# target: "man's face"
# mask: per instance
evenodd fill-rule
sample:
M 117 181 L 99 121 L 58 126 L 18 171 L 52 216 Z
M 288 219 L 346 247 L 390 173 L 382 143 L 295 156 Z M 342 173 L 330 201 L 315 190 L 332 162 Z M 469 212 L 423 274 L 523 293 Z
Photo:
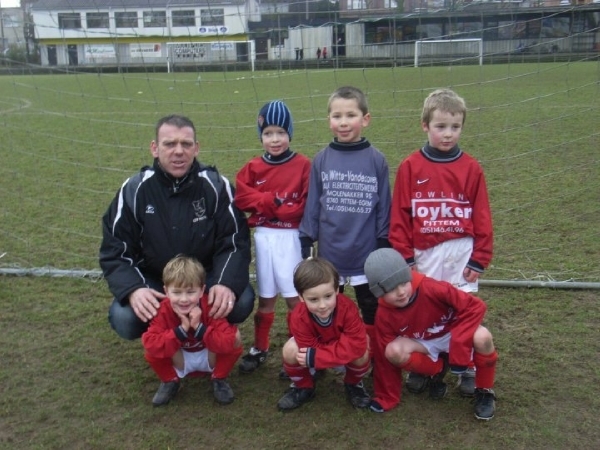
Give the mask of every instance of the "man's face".
M 151 142 L 151 154 L 158 159 L 162 168 L 168 173 L 176 178 L 181 178 L 187 173 L 199 152 L 199 145 L 195 138 L 193 129 L 188 127 L 179 128 L 173 125 L 165 124 L 159 128 L 157 135 L 157 140 Z

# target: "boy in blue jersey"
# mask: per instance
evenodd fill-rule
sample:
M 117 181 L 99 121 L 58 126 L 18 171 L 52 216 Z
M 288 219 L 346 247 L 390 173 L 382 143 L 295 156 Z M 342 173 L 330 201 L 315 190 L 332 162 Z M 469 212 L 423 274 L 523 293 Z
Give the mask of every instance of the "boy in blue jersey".
M 364 263 L 368 255 L 377 248 L 389 246 L 388 240 L 391 200 L 388 165 L 384 155 L 362 136 L 362 130 L 368 126 L 371 119 L 365 94 L 359 88 L 344 86 L 336 90 L 329 98 L 328 107 L 329 126 L 334 135 L 333 141 L 315 156 L 311 168 L 307 202 L 299 230 L 303 259 L 312 255 L 314 243 L 318 241 L 318 255 L 329 260 L 339 272 L 341 292 L 346 282 L 354 288 L 357 302 L 369 335 L 372 341 L 377 300 L 370 291 L 364 272 Z

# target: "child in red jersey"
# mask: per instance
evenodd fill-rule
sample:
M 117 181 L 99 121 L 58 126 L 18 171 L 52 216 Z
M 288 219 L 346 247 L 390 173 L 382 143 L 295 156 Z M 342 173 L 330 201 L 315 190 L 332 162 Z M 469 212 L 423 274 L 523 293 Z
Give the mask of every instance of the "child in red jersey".
M 467 110 L 464 100 L 450 89 L 440 89 L 431 93 L 424 102 L 421 120 L 422 130 L 427 133 L 428 141 L 425 146 L 408 156 L 400 165 L 397 171 L 392 201 L 389 238 L 392 247 L 399 251 L 407 262 L 419 272 L 438 280 L 446 281 L 465 292 L 478 292 L 478 277 L 490 263 L 493 250 L 493 236 L 492 219 L 484 173 L 479 163 L 472 157 L 462 151 L 458 144 L 466 117 Z M 460 394 L 471 397 L 474 393 L 474 370 L 469 370 L 460 376 Z M 426 380 L 410 373 L 407 382 L 408 391 L 419 392 L 426 388 Z
M 463 373 L 472 359 L 476 368 L 475 385 L 475 415 L 477 419 L 486 420 L 493 418 L 495 411 L 495 394 L 493 390 L 497 357 L 491 333 L 481 325 L 486 309 L 485 303 L 480 299 L 449 284 L 412 271 L 401 255 L 395 249 L 380 249 L 371 253 L 365 263 L 365 271 L 372 293 L 380 299 L 375 321 L 376 339 L 374 347 L 374 397 L 370 407 L 373 412 L 384 412 L 396 406 L 401 400 L 402 370 L 406 370 L 429 377 L 429 394 L 432 399 L 441 399 L 447 394 L 447 387 L 443 380 L 449 365 L 452 372 Z
M 360 408 L 369 408 L 370 398 L 363 385 L 362 380 L 369 370 L 370 364 L 367 333 L 358 309 L 352 300 L 339 292 L 339 274 L 330 262 L 321 258 L 310 258 L 300 263 L 294 273 L 294 285 L 302 301 L 295 308 L 289 323 L 292 336 L 283 347 L 283 355 L 284 369 L 293 382 L 292 386 L 278 402 L 278 408 L 283 411 L 295 409 L 314 397 L 315 393 L 315 382 L 313 376 L 317 370 L 345 366 L 344 382 L 346 394 L 353 407 Z
M 167 404 L 173 398 L 180 388 L 180 380 L 189 374 L 211 373 L 214 397 L 219 404 L 228 404 L 234 401 L 234 394 L 226 379 L 242 352 L 241 336 L 237 326 L 230 324 L 226 318 L 216 319 L 209 315 L 208 295 L 205 291 L 206 272 L 202 266 L 195 258 L 179 255 L 168 262 L 162 276 L 166 298 L 161 302 L 157 315 L 151 322 L 148 329 L 142 336 L 142 341 L 145 351 L 145 358 L 161 380 L 160 386 L 153 399 L 153 406 L 161 406 Z
M 248 214 L 249 226 L 255 228 L 254 234 L 256 261 L 257 282 L 259 297 L 258 308 L 254 316 L 254 342 L 249 352 L 242 358 L 239 367 L 241 373 L 251 373 L 267 359 L 270 344 L 269 335 L 275 316 L 275 306 L 278 294 L 285 298 L 288 309 L 288 316 L 299 300 L 292 279 L 294 268 L 302 260 L 298 229 L 307 199 L 310 160 L 303 155 L 293 152 L 289 147 L 293 132 L 292 116 L 287 106 L 281 101 L 270 101 L 262 107 L 258 116 L 258 134 L 265 152 L 262 156 L 253 158 L 237 173 L 236 182 L 235 205 Z

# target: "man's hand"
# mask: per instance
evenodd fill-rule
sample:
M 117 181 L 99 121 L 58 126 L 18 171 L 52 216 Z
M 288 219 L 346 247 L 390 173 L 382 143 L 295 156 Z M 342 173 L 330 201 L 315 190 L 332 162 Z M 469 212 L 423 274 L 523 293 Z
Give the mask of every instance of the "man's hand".
M 153 289 L 147 288 L 139 288 L 132 292 L 129 297 L 129 302 L 134 312 L 138 318 L 144 322 L 147 322 L 156 316 L 160 303 L 161 299 L 165 298 L 165 295 Z
M 232 290 L 226 286 L 222 285 L 215 285 L 210 288 L 208 295 L 208 304 L 212 306 L 208 315 L 214 318 L 218 319 L 226 317 L 234 307 L 236 298 Z
M 472 283 L 477 281 L 480 275 L 480 273 L 468 268 L 465 268 L 463 272 L 464 277 L 467 282 Z

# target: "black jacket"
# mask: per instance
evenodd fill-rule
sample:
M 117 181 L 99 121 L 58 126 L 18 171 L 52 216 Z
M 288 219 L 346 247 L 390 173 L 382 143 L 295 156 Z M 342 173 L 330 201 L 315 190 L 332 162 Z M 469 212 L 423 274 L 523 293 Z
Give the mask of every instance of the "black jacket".
M 195 161 L 187 175 L 180 180 L 176 180 L 162 170 L 156 159 L 152 168 L 146 166 L 137 174 L 125 181 L 103 217 L 103 239 L 98 260 L 113 296 L 122 303 L 126 302 L 130 293 L 141 287 L 150 287 L 162 290 L 162 270 L 170 259 L 180 253 L 196 257 L 210 274 L 209 285 L 222 284 L 230 288 L 238 298 L 249 283 L 250 245 L 249 230 L 245 216 L 233 204 L 234 190 L 227 179 L 218 174 L 215 168 L 204 166 Z

